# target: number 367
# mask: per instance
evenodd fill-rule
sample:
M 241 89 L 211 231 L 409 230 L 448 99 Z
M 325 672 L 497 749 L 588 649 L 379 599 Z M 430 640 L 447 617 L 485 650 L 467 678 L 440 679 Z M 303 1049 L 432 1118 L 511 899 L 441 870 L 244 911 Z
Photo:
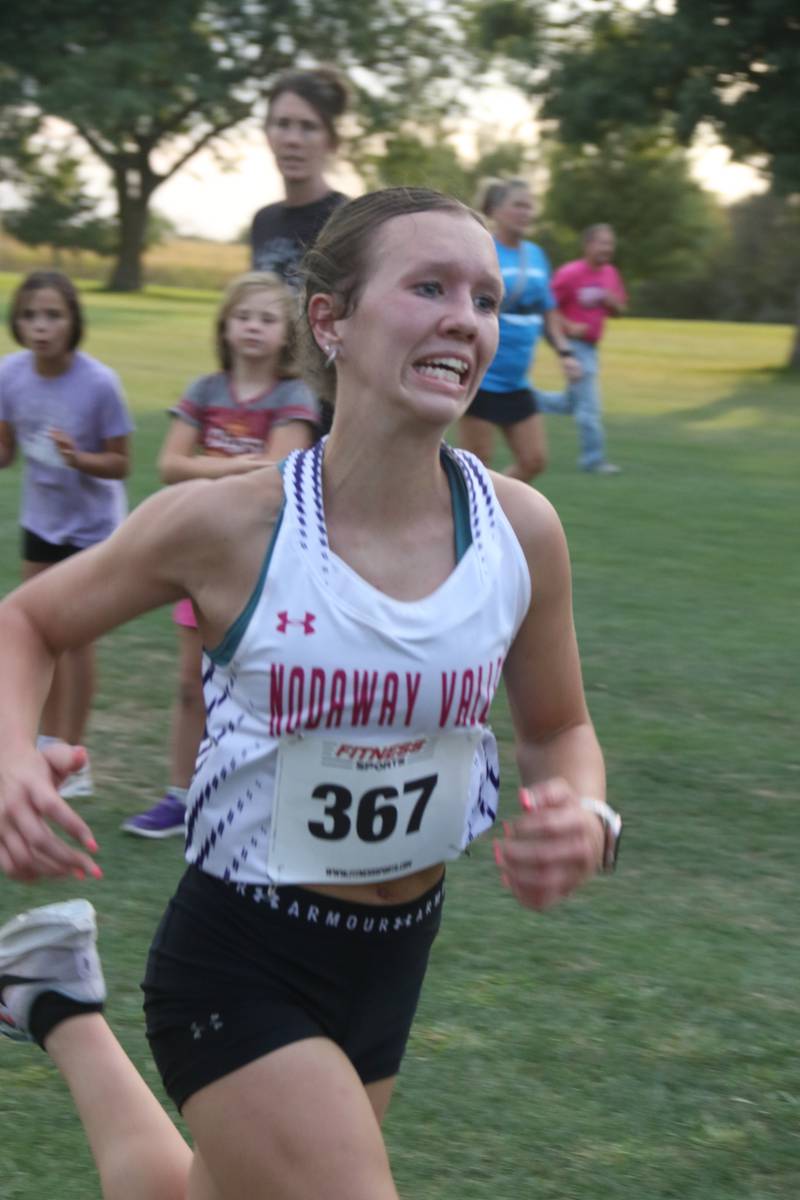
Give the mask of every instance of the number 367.
M 356 799 L 350 790 L 342 785 L 330 783 L 319 784 L 312 792 L 313 799 L 325 802 L 324 820 L 308 821 L 308 829 L 314 837 L 327 840 L 343 840 L 351 832 L 353 822 L 350 810 L 356 800 L 355 829 L 358 838 L 367 843 L 379 842 L 389 838 L 397 827 L 399 816 L 397 802 L 404 797 L 417 797 L 405 829 L 405 834 L 412 834 L 420 829 L 424 813 L 438 780 L 438 775 L 434 774 L 406 782 L 401 793 L 391 785 L 371 788 Z

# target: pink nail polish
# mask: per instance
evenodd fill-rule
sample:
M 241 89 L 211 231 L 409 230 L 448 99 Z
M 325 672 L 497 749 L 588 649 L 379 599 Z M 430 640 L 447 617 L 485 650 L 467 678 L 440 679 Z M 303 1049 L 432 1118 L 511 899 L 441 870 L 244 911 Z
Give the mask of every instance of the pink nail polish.
M 98 845 L 94 838 L 91 838 L 85 843 L 88 850 L 92 853 L 96 853 L 99 849 Z
M 503 865 L 502 853 L 498 842 L 495 840 L 493 843 L 493 852 L 496 865 L 501 866 Z
M 93 878 L 98 879 L 103 879 L 103 872 L 101 868 L 95 864 L 91 867 L 91 873 Z
M 529 812 L 533 811 L 533 805 L 530 797 L 526 789 L 522 788 L 519 792 L 519 799 L 521 807 L 525 812 Z

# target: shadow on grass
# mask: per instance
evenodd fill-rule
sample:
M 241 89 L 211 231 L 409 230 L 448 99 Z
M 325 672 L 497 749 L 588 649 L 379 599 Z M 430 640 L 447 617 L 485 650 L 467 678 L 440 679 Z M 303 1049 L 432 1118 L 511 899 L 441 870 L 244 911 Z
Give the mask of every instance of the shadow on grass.
M 800 372 L 787 367 L 768 369 L 759 367 L 740 372 L 741 382 L 730 392 L 693 407 L 681 407 L 666 409 L 657 418 L 673 426 L 693 425 L 718 422 L 736 414 L 756 411 L 762 418 L 762 423 L 787 422 L 800 416 Z

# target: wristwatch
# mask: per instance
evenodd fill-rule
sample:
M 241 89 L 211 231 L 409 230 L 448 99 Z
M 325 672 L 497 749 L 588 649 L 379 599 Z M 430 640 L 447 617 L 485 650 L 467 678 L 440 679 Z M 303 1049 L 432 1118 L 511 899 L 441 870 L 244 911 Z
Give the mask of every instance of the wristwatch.
M 604 872 L 613 872 L 616 868 L 622 829 L 622 817 L 604 801 L 589 797 L 583 797 L 580 801 L 581 807 L 596 814 L 601 820 L 604 830 L 604 843 L 601 867 Z

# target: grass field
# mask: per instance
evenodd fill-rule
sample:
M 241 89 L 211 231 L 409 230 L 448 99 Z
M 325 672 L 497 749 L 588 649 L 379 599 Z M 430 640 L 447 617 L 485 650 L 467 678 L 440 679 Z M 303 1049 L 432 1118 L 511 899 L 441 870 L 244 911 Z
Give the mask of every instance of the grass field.
M 619 871 L 546 916 L 524 912 L 499 888 L 487 844 L 450 869 L 447 912 L 386 1132 L 402 1196 L 436 1200 L 792 1200 L 800 1194 L 800 1071 L 798 1061 L 797 801 L 800 761 L 797 745 L 798 447 L 800 392 L 797 382 L 776 369 L 788 353 L 789 329 L 627 320 L 613 327 L 602 366 L 611 451 L 625 474 L 602 480 L 577 473 L 572 423 L 550 419 L 551 465 L 540 484 L 564 518 L 574 560 L 575 604 L 588 698 L 607 756 L 611 797 L 627 818 Z M 149 936 L 182 866 L 177 844 L 142 844 L 118 834 L 121 818 L 154 799 L 165 781 L 167 713 L 175 677 L 175 646 L 169 616 L 162 610 L 118 632 L 102 644 L 100 688 L 89 737 L 99 789 L 83 808 L 101 844 L 105 881 L 88 889 L 99 910 L 112 1022 L 149 1081 L 157 1082 L 144 1039 L 138 986 Z M 134 502 L 157 486 L 153 463 L 165 426 L 163 411 L 190 377 L 210 367 L 211 296 L 161 291 L 132 298 L 88 294 L 91 351 L 120 370 L 137 418 Z M 97 1195 L 95 1177 L 67 1096 L 41 1051 L 0 1045 L 1 1200 L 78 1199 Z M 16 513 L 19 477 L 17 468 L 0 475 L 0 590 L 11 589 L 18 575 Z M 71 884 L 26 888 L 0 882 L 0 916 L 74 892 Z M 515 806 L 508 716 L 501 699 L 493 722 L 503 741 L 506 812 Z M 554 382 L 551 355 L 543 350 L 541 380 Z

